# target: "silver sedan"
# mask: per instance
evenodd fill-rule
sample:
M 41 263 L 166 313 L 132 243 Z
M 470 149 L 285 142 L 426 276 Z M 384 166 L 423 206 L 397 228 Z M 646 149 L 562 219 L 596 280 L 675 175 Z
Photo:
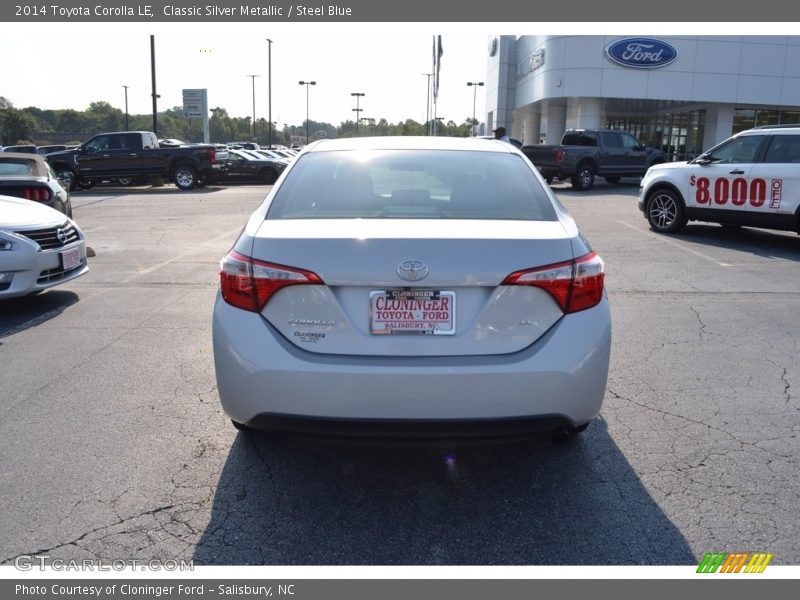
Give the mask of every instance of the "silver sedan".
M 604 288 L 604 264 L 529 161 L 513 145 L 489 140 L 397 137 L 331 140 L 310 144 L 284 172 L 221 263 L 221 284 L 213 314 L 213 344 L 218 389 L 223 408 L 237 427 L 305 433 L 386 437 L 487 437 L 547 429 L 566 434 L 582 431 L 600 410 L 607 380 L 611 334 L 610 312 Z
M 54 286 L 68 282 L 86 273 L 88 268 L 85 238 L 77 224 L 63 214 L 47 206 L 19 198 L 0 196 L 0 299 L 18 297 L 42 291 Z

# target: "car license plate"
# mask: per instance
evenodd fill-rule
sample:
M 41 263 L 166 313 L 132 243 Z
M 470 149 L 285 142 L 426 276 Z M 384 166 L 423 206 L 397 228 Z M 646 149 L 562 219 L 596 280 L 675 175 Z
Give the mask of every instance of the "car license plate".
M 62 269 L 66 271 L 70 270 L 80 265 L 80 251 L 79 247 L 76 247 L 60 253 L 62 261 Z
M 375 334 L 436 335 L 451 335 L 455 333 L 455 292 L 426 289 L 392 289 L 370 291 L 370 333 Z

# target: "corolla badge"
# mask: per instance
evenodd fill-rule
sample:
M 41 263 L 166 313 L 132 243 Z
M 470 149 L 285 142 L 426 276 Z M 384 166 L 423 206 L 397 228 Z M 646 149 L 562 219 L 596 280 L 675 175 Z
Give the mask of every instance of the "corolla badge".
M 609 59 L 623 66 L 635 68 L 656 68 L 666 66 L 677 59 L 678 52 L 672 45 L 656 39 L 648 38 L 625 38 L 612 43 L 606 49 L 606 53 Z
M 425 264 L 419 261 L 413 260 L 407 260 L 400 264 L 397 269 L 397 275 L 402 279 L 409 281 L 418 281 L 423 279 L 429 275 L 429 269 Z

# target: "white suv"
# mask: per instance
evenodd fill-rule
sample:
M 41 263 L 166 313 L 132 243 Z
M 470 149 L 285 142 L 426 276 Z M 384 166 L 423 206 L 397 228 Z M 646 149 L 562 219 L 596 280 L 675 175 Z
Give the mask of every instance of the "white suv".
M 689 220 L 715 222 L 727 225 L 740 225 L 800 232 L 800 125 L 760 127 L 739 133 L 689 162 L 669 163 L 651 166 L 642 181 L 638 204 L 653 230 L 663 233 L 673 233 L 682 229 Z

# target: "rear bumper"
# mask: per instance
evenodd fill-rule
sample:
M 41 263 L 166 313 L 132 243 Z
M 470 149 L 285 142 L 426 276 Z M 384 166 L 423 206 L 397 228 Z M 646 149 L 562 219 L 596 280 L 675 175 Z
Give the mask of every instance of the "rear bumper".
M 599 413 L 605 391 L 610 353 L 611 330 L 610 313 L 606 299 L 594 308 L 564 317 L 529 348 L 512 354 L 491 356 L 409 357 L 384 357 L 321 355 L 296 348 L 258 314 L 240 310 L 225 303 L 218 295 L 213 321 L 214 359 L 220 400 L 227 415 L 235 421 L 259 428 L 292 430 L 319 429 L 371 429 L 381 435 L 397 430 L 405 436 L 417 431 L 426 434 L 429 427 L 453 427 L 480 432 L 482 427 L 511 430 L 548 428 L 586 423 Z

